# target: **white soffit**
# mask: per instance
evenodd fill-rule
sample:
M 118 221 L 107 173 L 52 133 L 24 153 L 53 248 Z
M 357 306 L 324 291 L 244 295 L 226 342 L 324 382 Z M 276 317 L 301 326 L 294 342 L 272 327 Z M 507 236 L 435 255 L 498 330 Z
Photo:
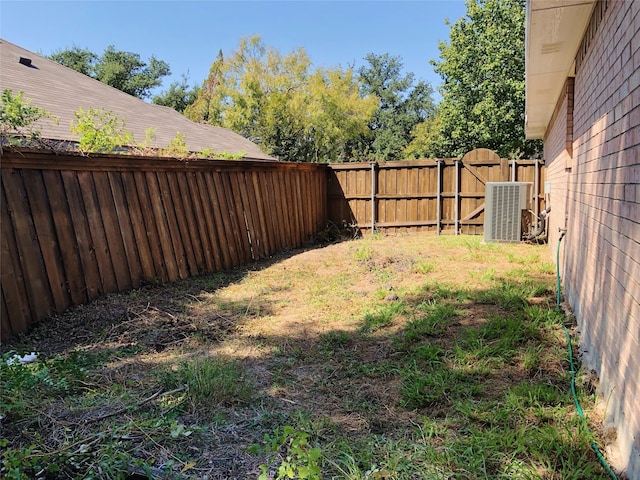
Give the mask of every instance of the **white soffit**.
M 543 138 L 565 81 L 567 77 L 572 75 L 573 63 L 595 4 L 595 0 L 527 0 L 526 47 L 526 106 L 525 135 L 529 139 Z

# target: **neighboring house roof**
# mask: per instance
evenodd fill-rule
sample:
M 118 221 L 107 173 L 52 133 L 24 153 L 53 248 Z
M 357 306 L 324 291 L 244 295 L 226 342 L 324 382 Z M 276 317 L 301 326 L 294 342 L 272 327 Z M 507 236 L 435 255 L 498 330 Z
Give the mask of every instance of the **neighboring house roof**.
M 526 106 L 525 135 L 529 139 L 543 138 L 554 111 L 563 85 L 567 77 L 574 76 L 574 60 L 592 13 L 596 0 L 527 0 L 526 41 Z
M 184 136 L 190 151 L 197 152 L 207 148 L 216 153 L 244 153 L 245 159 L 276 160 L 262 151 L 256 144 L 229 129 L 193 122 L 171 108 L 148 103 L 89 77 L 0 38 L 0 92 L 10 88 L 15 94 L 21 91 L 32 101 L 32 105 L 44 109 L 59 119 L 57 126 L 52 121 L 40 120 L 36 126 L 42 138 L 64 141 L 77 141 L 77 136 L 71 133 L 70 126 L 75 118 L 74 114 L 80 107 L 86 111 L 91 107 L 111 111 L 126 122 L 125 128 L 134 134 L 136 142 L 141 143 L 145 140 L 146 130 L 153 127 L 156 139 L 152 147 L 165 148 L 176 136 L 177 132 Z M 20 57 L 31 60 L 30 65 L 24 65 L 29 61 L 20 62 Z

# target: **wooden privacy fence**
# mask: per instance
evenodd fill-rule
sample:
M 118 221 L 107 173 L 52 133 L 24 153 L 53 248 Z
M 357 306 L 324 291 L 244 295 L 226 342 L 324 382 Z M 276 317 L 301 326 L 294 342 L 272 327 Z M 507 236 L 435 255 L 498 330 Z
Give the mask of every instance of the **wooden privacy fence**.
M 25 331 L 31 323 L 76 304 L 84 303 L 106 293 L 136 288 L 144 281 L 170 281 L 206 272 L 220 271 L 263 258 L 289 247 L 299 247 L 326 226 L 326 167 L 321 165 L 241 161 L 174 160 L 142 157 L 96 155 L 89 158 L 70 154 L 59 155 L 43 152 L 6 152 L 2 153 L 0 214 L 1 231 L 1 334 L 4 339 L 14 333 Z
M 492 181 L 523 181 L 532 183 L 532 208 L 536 214 L 544 207 L 541 192 L 545 173 L 540 161 L 508 161 L 482 148 L 457 159 L 323 165 L 243 161 L 178 160 L 110 155 L 84 156 L 33 151 L 6 151 L 2 153 L 0 211 L 1 244 L 0 255 L 0 309 L 2 338 L 24 331 L 39 319 L 107 293 L 137 288 L 143 281 L 166 282 L 203 273 L 225 270 L 269 256 L 283 249 L 297 247 L 310 240 L 331 221 L 338 225 L 349 224 L 363 231 L 382 229 L 391 232 L 418 231 L 477 234 L 483 233 L 485 183 Z
M 485 185 L 488 182 L 511 181 L 530 182 L 532 186 L 532 209 L 536 215 L 543 209 L 543 194 L 544 171 L 542 162 L 538 160 L 513 160 L 501 159 L 491 150 L 479 149 L 470 152 L 461 159 L 443 159 L 377 163 L 351 163 L 330 165 L 328 188 L 328 218 L 337 225 L 350 225 L 362 232 L 380 230 L 391 232 L 418 231 L 476 234 L 483 234 Z

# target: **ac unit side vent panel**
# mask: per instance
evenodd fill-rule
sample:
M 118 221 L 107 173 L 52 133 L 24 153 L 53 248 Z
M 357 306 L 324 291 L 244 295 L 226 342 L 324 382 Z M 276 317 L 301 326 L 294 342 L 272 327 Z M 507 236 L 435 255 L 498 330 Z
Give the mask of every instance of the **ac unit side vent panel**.
M 522 237 L 522 210 L 527 210 L 529 188 L 531 184 L 524 182 L 487 182 L 485 196 L 484 238 L 484 242 L 519 242 Z

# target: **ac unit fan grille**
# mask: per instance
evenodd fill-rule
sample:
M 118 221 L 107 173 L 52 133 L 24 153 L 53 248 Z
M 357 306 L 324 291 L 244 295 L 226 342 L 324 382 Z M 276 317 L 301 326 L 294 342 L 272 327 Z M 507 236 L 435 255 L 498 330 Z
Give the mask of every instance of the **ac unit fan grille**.
M 520 182 L 490 182 L 486 184 L 485 207 L 484 240 L 488 242 L 517 242 L 521 240 L 521 228 L 522 210 L 526 208 L 528 183 Z

